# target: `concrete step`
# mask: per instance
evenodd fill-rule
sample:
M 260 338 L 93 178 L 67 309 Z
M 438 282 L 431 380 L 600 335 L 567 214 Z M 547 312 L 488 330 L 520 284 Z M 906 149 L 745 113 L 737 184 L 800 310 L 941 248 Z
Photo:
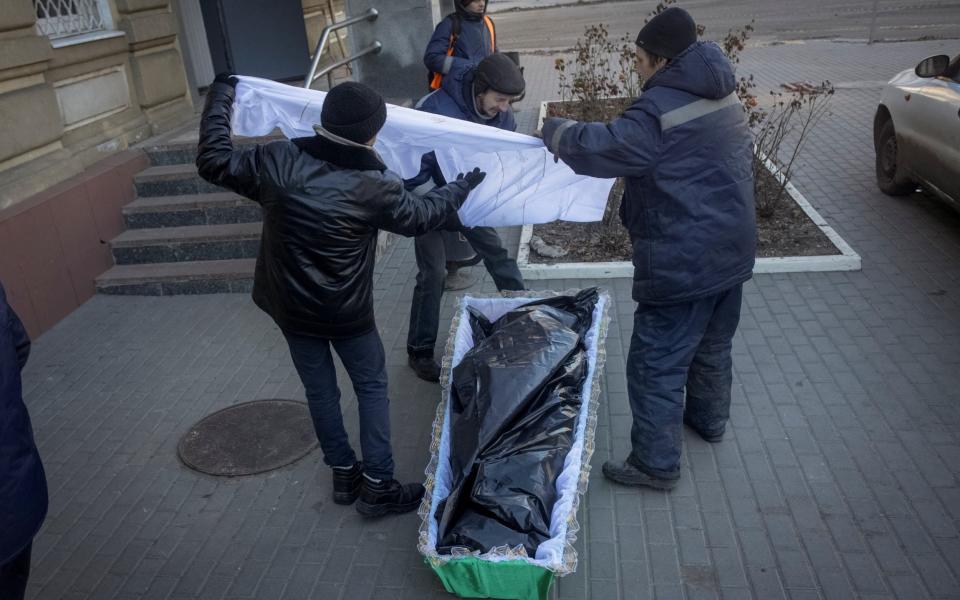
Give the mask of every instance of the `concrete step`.
M 145 148 L 152 166 L 161 166 L 181 164 L 193 164 L 197 155 L 197 143 L 184 143 L 182 144 L 167 144 L 154 146 Z
M 260 207 L 256 203 L 231 192 L 212 193 L 138 198 L 123 208 L 123 215 L 128 228 L 135 229 L 257 222 L 262 219 Z
M 228 260 L 196 261 L 115 266 L 96 279 L 96 286 L 99 293 L 114 295 L 172 295 L 226 293 L 249 293 L 252 288 L 255 264 L 255 259 L 233 259 Z
M 201 179 L 194 164 L 175 164 L 155 166 L 148 168 L 136 175 L 134 179 L 138 198 L 165 196 L 174 196 L 222 192 L 226 190 Z
M 261 222 L 248 223 L 131 229 L 124 232 L 110 242 L 116 265 L 221 260 L 244 258 L 254 258 L 258 255 L 260 240 Z
M 184 164 L 193 164 L 197 155 L 198 137 L 197 132 L 198 124 L 189 132 L 181 132 L 176 136 L 169 139 L 162 138 L 151 144 L 142 146 L 149 156 L 152 165 L 157 166 Z M 283 134 L 277 131 L 273 134 L 260 137 L 246 137 L 238 136 L 233 138 L 234 146 L 239 147 L 268 142 L 277 139 L 284 139 Z

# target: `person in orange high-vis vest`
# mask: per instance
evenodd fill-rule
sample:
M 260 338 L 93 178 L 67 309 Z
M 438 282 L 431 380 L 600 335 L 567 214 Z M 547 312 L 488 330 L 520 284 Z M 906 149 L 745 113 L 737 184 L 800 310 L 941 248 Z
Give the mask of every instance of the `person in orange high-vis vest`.
M 427 46 L 424 56 L 424 63 L 429 72 L 428 78 L 430 90 L 439 89 L 443 76 L 449 73 L 452 67 L 476 65 L 483 59 L 497 51 L 495 27 L 492 19 L 486 14 L 487 0 L 454 0 L 456 11 L 443 19 L 437 26 Z

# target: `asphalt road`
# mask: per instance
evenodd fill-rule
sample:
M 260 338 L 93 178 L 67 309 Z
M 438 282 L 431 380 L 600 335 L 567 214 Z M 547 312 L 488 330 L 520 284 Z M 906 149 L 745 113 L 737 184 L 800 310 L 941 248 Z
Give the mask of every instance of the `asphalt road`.
M 873 39 L 879 41 L 960 38 L 960 1 L 857 0 L 685 0 L 680 5 L 690 11 L 698 22 L 707 28 L 706 38 L 717 39 L 733 28 L 755 20 L 755 32 L 751 43 L 763 43 L 810 39 L 868 39 L 873 26 Z M 635 35 L 658 0 L 632 0 L 624 2 L 587 2 L 570 5 L 495 13 L 499 45 L 504 49 L 532 51 L 566 49 L 572 47 L 587 25 L 598 23 L 607 24 L 614 39 L 625 34 Z M 509 40 L 522 40 L 513 45 Z M 956 49 L 960 53 L 960 40 Z

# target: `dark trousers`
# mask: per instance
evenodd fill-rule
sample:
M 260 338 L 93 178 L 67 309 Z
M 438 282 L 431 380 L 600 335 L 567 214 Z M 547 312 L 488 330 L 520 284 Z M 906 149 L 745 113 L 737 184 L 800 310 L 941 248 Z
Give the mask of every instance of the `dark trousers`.
M 365 472 L 374 478 L 392 480 L 394 465 L 391 451 L 388 388 L 384 349 L 378 333 L 375 329 L 366 334 L 350 339 L 328 339 L 285 333 L 293 361 L 305 388 L 309 409 L 326 464 L 332 466 L 352 466 L 357 459 L 344 428 L 335 368 L 330 346 L 338 353 L 352 383 L 358 403 L 360 440 Z
M 32 542 L 26 546 L 20 553 L 4 564 L 0 565 L 0 599 L 7 600 L 22 600 L 25 595 L 30 569 Z
M 739 323 L 742 295 L 742 283 L 719 294 L 691 302 L 662 306 L 639 304 L 635 313 L 634 326 L 627 362 L 628 393 L 633 419 L 631 435 L 633 462 L 650 475 L 670 479 L 679 478 L 681 449 L 681 435 L 684 418 L 702 432 L 722 432 L 729 417 L 732 380 L 732 339 Z
M 446 273 L 446 258 L 442 233 L 435 231 L 415 237 L 415 252 L 418 269 L 412 303 L 407 342 L 408 353 L 417 356 L 432 356 L 438 334 L 440 308 Z M 493 278 L 498 290 L 524 290 L 524 283 L 515 260 L 509 257 L 495 229 L 487 227 L 464 228 L 460 231 L 483 261 L 486 268 Z

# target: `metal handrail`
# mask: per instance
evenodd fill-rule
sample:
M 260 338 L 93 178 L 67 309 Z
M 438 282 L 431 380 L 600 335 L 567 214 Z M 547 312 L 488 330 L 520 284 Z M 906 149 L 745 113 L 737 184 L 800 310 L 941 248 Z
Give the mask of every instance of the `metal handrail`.
M 365 20 L 372 22 L 378 18 L 378 11 L 374 8 L 370 8 L 362 14 L 340 22 L 332 23 L 323 29 L 314 54 L 309 72 L 304 83 L 304 88 L 309 89 L 317 78 L 327 74 L 328 80 L 328 88 L 330 83 L 330 74 L 334 69 L 349 63 L 365 55 L 378 53 L 383 46 L 378 40 L 357 53 L 326 67 L 319 74 L 317 71 L 322 53 L 332 32 L 348 27 Z
M 315 80 L 325 75 L 328 77 L 328 88 L 331 87 L 330 76 L 332 71 L 357 59 L 368 54 L 376 54 L 380 52 L 382 48 L 382 44 L 378 41 L 374 41 L 373 43 L 356 53 L 350 56 L 335 62 L 327 66 L 315 75 Z

